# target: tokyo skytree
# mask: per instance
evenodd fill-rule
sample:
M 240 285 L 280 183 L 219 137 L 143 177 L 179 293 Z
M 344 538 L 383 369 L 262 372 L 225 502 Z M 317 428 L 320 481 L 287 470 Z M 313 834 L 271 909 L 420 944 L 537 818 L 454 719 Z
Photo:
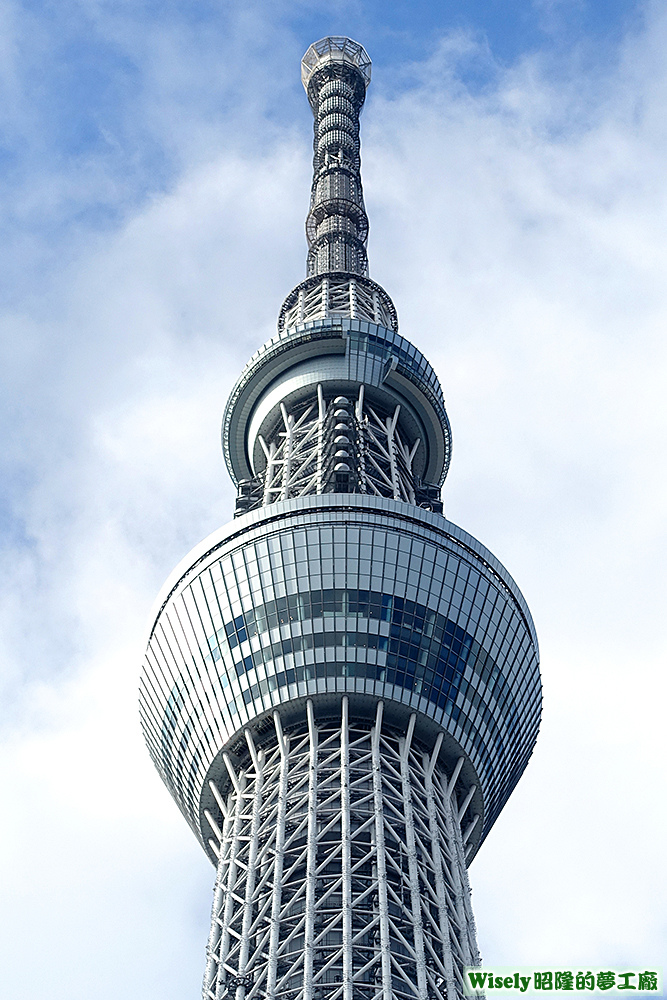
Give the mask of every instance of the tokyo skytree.
M 527 765 L 538 731 L 542 703 L 537 640 L 530 612 L 513 579 L 489 550 L 443 515 L 441 490 L 451 459 L 451 433 L 440 383 L 428 360 L 398 332 L 397 312 L 388 293 L 368 276 L 367 226 L 360 172 L 359 119 L 372 69 L 366 50 L 348 37 L 328 37 L 310 46 L 302 62 L 302 79 L 314 116 L 314 171 L 307 222 L 307 277 L 289 293 L 279 313 L 277 333 L 249 361 L 232 390 L 223 418 L 222 444 L 228 470 L 238 489 L 234 520 L 201 542 L 174 571 L 158 598 L 140 683 L 140 719 L 153 762 L 216 871 L 203 1000 L 452 1000 L 463 995 L 463 969 L 479 962 L 467 869 Z

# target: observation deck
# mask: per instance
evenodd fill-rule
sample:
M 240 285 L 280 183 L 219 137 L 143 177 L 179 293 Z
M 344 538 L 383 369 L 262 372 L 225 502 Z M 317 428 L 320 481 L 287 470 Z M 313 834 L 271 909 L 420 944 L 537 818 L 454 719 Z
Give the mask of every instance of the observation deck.
M 410 458 L 410 475 L 419 482 L 441 486 L 447 473 L 451 456 L 451 431 L 439 382 L 429 362 L 407 339 L 381 325 L 340 315 L 307 323 L 283 330 L 252 357 L 231 393 L 223 421 L 222 442 L 228 469 L 236 484 L 260 477 L 267 472 L 269 442 L 285 430 L 285 414 L 300 414 L 310 401 L 317 404 L 317 419 L 321 418 L 318 395 L 325 404 L 342 396 L 355 412 L 347 422 L 347 458 L 358 456 L 363 437 L 364 406 L 372 408 L 381 425 L 383 416 L 396 414 L 395 434 L 399 434 Z M 335 432 L 330 440 L 319 438 L 318 447 L 335 455 Z M 321 481 L 307 492 L 334 492 L 335 483 Z M 296 493 L 298 486 L 286 484 L 283 500 Z M 310 465 L 326 462 L 326 455 L 312 454 Z M 360 387 L 364 386 L 362 406 L 358 407 Z
M 460 780 L 463 801 L 471 788 L 476 789 L 465 810 L 468 825 L 479 816 L 466 844 L 471 860 L 525 768 L 538 732 L 541 694 L 536 636 L 529 610 L 514 581 L 495 557 L 472 536 L 437 514 L 391 499 L 334 494 L 275 503 L 245 514 L 198 545 L 175 570 L 161 592 L 147 651 L 141 691 L 142 720 L 153 760 L 200 842 L 214 861 L 206 812 L 218 813 L 209 782 L 225 790 L 230 780 L 222 756 L 228 751 L 234 760 L 246 753 L 243 730 L 250 725 L 260 745 L 263 731 L 273 732 L 272 713 L 278 708 L 285 728 L 304 717 L 306 700 L 311 697 L 318 719 L 339 715 L 342 695 L 349 695 L 351 718 L 372 719 L 379 699 L 385 703 L 385 719 L 399 728 L 416 711 L 415 737 L 429 750 L 443 732 L 442 761 L 451 774 L 463 754 L 465 759 Z

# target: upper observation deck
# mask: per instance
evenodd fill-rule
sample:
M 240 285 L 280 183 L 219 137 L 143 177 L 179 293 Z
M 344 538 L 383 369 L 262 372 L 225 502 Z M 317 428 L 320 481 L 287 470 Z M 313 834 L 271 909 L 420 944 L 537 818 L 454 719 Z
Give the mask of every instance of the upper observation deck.
M 267 457 L 262 442 L 270 439 L 277 425 L 283 426 L 285 410 L 295 411 L 317 397 L 319 385 L 323 400 L 328 401 L 342 397 L 354 403 L 355 415 L 348 423 L 348 438 L 358 417 L 363 417 L 357 405 L 362 386 L 365 407 L 375 407 L 374 413 L 396 415 L 396 431 L 404 436 L 405 447 L 412 451 L 411 472 L 414 479 L 441 485 L 447 473 L 451 455 L 451 432 L 440 383 L 432 367 L 422 353 L 396 331 L 372 322 L 341 316 L 333 316 L 284 329 L 260 348 L 247 364 L 231 394 L 224 415 L 222 433 L 223 450 L 230 474 L 236 483 L 256 477 L 266 469 Z M 351 465 L 359 464 L 359 449 L 348 453 Z M 321 488 L 307 492 L 331 492 L 336 490 Z

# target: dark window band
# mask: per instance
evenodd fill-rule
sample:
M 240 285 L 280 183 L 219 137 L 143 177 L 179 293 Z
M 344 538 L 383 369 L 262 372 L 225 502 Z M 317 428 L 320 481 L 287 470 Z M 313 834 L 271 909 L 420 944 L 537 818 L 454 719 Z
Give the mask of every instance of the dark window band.
M 386 645 L 371 646 L 374 637 L 351 633 L 340 639 L 313 636 L 291 637 L 272 644 L 269 659 L 318 646 L 304 644 L 311 641 L 327 645 L 344 645 L 387 650 L 387 668 L 395 670 L 401 680 L 393 681 L 413 690 L 418 679 L 423 695 L 439 705 L 442 689 L 450 687 L 445 696 L 453 701 L 460 690 L 467 696 L 468 685 L 463 679 L 464 666 L 469 665 L 488 687 L 502 708 L 510 734 L 518 727 L 519 719 L 508 685 L 496 663 L 472 636 L 445 616 L 413 601 L 374 591 L 327 589 L 292 595 L 259 605 L 226 623 L 208 641 L 214 661 L 221 657 L 220 642 L 226 641 L 232 649 L 245 640 L 291 622 L 353 615 L 390 623 L 390 635 L 376 638 L 388 641 Z M 268 648 L 263 654 L 255 652 L 235 666 L 239 674 L 267 658 Z M 490 708 L 481 706 L 476 710 L 488 723 L 491 717 Z

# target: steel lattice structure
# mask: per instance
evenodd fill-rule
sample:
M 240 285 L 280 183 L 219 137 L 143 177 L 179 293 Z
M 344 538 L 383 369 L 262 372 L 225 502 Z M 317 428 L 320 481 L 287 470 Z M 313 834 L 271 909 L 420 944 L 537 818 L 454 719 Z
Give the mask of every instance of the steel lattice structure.
M 340 721 L 316 724 L 312 699 L 307 702 L 307 723 L 284 734 L 278 711 L 274 713 L 275 740 L 259 749 L 248 729 L 245 733 L 252 764 L 238 774 L 227 755 L 225 761 L 232 784 L 226 798 L 212 785 L 223 819 L 222 830 L 210 814 L 211 846 L 219 860 L 203 996 L 216 1000 L 233 990 L 236 1000 L 270 996 L 307 1000 L 317 997 L 378 1000 L 455 997 L 463 988 L 463 968 L 478 961 L 464 855 L 466 836 L 461 836 L 457 807 L 451 807 L 456 775 L 450 780 L 438 764 L 442 734 L 430 754 L 414 745 L 415 714 L 411 714 L 405 734 L 382 730 L 383 703 L 379 701 L 374 726 L 349 723 L 349 698 L 344 696 Z
M 152 760 L 217 871 L 203 995 L 206 1000 L 448 1000 L 463 996 L 463 970 L 479 960 L 466 870 L 530 760 L 539 725 L 541 699 L 537 639 L 528 607 L 511 576 L 484 545 L 444 518 L 440 490 L 450 465 L 451 435 L 440 384 L 427 359 L 399 333 L 396 311 L 388 294 L 368 277 L 366 216 L 360 177 L 359 117 L 370 78 L 370 61 L 362 45 L 336 36 L 311 45 L 302 63 L 302 78 L 314 115 L 314 176 L 307 224 L 308 277 L 284 300 L 276 336 L 252 356 L 232 392 L 223 418 L 222 449 L 238 494 L 234 521 L 199 544 L 171 575 L 157 600 L 140 685 L 141 720 Z
M 279 329 L 337 315 L 369 320 L 395 330 L 398 326 L 395 308 L 385 290 L 368 278 L 367 246 L 369 223 L 364 204 L 361 177 L 359 118 L 370 79 L 371 62 L 363 47 L 346 37 L 329 37 L 311 46 L 302 61 L 302 79 L 314 115 L 313 174 L 310 209 L 306 221 L 306 233 L 309 249 L 307 263 L 308 278 L 291 292 L 280 311 Z
M 330 492 L 354 492 L 379 496 L 388 496 L 414 504 L 417 498 L 411 464 L 420 443 L 419 437 L 408 447 L 398 428 L 401 407 L 398 403 L 390 415 L 379 412 L 364 399 L 363 383 L 353 405 L 347 397 L 338 396 L 326 404 L 322 386 L 318 384 L 316 396 L 301 402 L 296 412 L 288 412 L 284 404 L 280 407 L 281 423 L 268 441 L 259 434 L 259 441 L 266 460 L 265 470 L 255 479 L 243 483 L 236 510 L 242 514 L 253 507 L 280 500 Z

